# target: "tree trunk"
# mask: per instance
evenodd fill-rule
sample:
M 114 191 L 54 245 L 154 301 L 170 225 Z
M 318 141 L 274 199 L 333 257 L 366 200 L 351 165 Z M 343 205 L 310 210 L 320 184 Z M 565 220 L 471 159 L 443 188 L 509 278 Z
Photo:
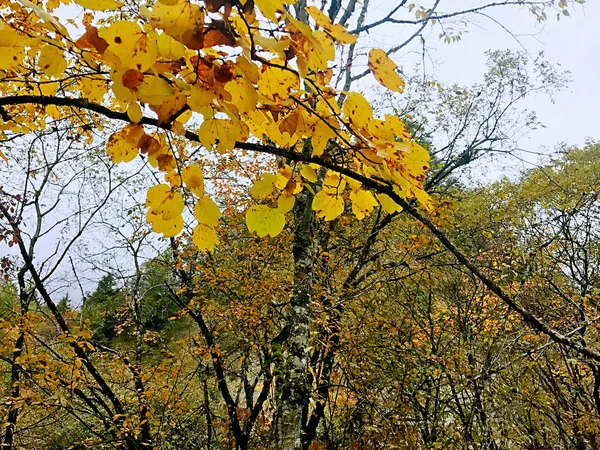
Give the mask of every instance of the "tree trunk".
M 291 300 L 284 313 L 289 333 L 283 348 L 287 349 L 284 367 L 284 381 L 282 386 L 278 419 L 279 450 L 294 450 L 302 448 L 303 426 L 303 409 L 307 403 L 310 390 L 308 383 L 308 355 L 307 350 L 309 343 L 310 331 L 313 273 L 314 249 L 312 232 L 314 216 L 312 209 L 313 194 L 305 188 L 296 198 L 294 209 L 294 231 L 293 246 L 294 268 L 294 282 Z M 305 151 L 311 151 L 308 140 L 305 144 Z
M 25 342 L 25 335 L 22 328 L 17 339 L 13 353 L 11 358 L 12 362 L 11 369 L 11 401 L 20 397 L 20 389 L 19 385 L 20 377 L 20 368 L 16 360 L 22 355 Z M 14 435 L 17 425 L 17 421 L 19 412 L 18 408 L 11 406 L 11 410 L 9 411 L 5 426 L 4 437 L 2 444 L 2 450 L 14 449 Z M 30 292 L 26 291 L 25 278 L 25 273 L 28 267 L 24 265 L 18 273 L 20 311 L 21 320 L 28 311 L 30 302 Z

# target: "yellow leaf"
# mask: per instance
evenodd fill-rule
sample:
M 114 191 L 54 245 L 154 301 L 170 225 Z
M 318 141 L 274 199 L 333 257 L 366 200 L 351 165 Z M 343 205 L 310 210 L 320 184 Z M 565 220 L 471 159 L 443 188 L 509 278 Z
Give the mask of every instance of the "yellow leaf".
M 367 127 L 369 133 L 374 137 L 385 140 L 390 141 L 394 141 L 394 134 L 395 134 L 393 130 L 389 124 L 381 120 L 371 120 Z
M 327 66 L 326 62 L 331 61 L 335 59 L 335 47 L 333 42 L 330 37 L 323 32 L 319 30 L 314 32 L 314 36 L 320 44 L 322 50 L 319 54 L 319 58 L 325 63 L 320 67 L 320 70 L 326 70 Z M 312 53 L 316 53 L 315 49 L 311 48 L 311 51 L 309 55 L 309 65 L 311 65 L 310 60 Z
M 317 174 L 315 170 L 311 167 L 308 165 L 303 165 L 300 172 L 303 177 L 307 180 L 313 183 L 317 182 Z
M 164 238 L 168 238 L 173 237 L 179 234 L 183 229 L 183 218 L 181 215 L 174 217 L 170 219 L 165 219 L 159 214 L 154 213 L 152 210 L 149 210 L 146 217 L 148 223 L 152 224 L 153 231 L 157 233 L 162 233 Z
M 368 65 L 376 79 L 380 84 L 395 92 L 402 92 L 404 89 L 405 83 L 396 71 L 397 66 L 387 55 L 382 49 L 372 49 L 369 53 L 369 58 Z
M 195 216 L 199 223 L 212 226 L 217 226 L 219 222 L 219 219 L 222 215 L 217 204 L 213 200 L 206 196 L 204 196 L 198 200 L 195 206 L 194 211 Z
M 354 44 L 357 40 L 359 36 L 351 34 L 340 24 L 332 24 L 328 16 L 324 14 L 321 10 L 314 6 L 312 6 L 305 8 L 315 21 L 318 26 L 324 29 L 337 41 L 342 44 Z
M 0 44 L 0 70 L 13 70 L 17 68 L 23 61 L 25 57 L 25 52 L 24 48 L 18 47 L 13 47 L 3 46 Z M 1 43 L 2 36 L 0 32 L 0 41 Z
M 64 74 L 68 64 L 64 57 L 64 51 L 53 45 L 47 44 L 42 48 L 38 63 L 39 69 L 49 76 L 58 77 Z
M 372 117 L 372 109 L 369 103 L 361 94 L 354 92 L 349 92 L 343 106 L 344 113 L 356 127 L 361 128 L 366 126 Z
M 397 116 L 385 114 L 385 122 L 393 132 L 399 139 L 406 140 L 410 140 L 412 136 L 411 135 L 406 125 Z
M 190 96 L 187 102 L 191 109 L 196 112 L 202 112 L 203 108 L 204 108 L 212 103 L 216 96 L 214 90 L 208 86 L 197 84 L 191 86 L 190 92 Z
M 287 19 L 303 36 L 306 40 L 312 47 L 318 51 L 322 51 L 321 44 L 317 38 L 316 38 L 312 29 L 310 26 L 300 21 L 288 16 Z
M 137 96 L 140 101 L 144 103 L 148 103 L 150 105 L 160 105 L 168 101 L 174 96 L 175 92 L 172 86 L 167 81 L 160 77 L 156 76 L 145 76 L 141 85 L 137 89 Z
M 253 84 L 244 77 L 236 77 L 225 85 L 225 90 L 231 94 L 231 103 L 237 107 L 240 113 L 244 113 L 250 111 L 255 110 L 258 102 L 258 95 Z
M 289 99 L 290 91 L 293 89 L 298 89 L 300 86 L 300 81 L 297 75 L 289 71 L 275 67 L 264 65 L 261 68 L 260 78 L 257 84 L 259 92 L 270 100 L 277 102 Z M 274 64 L 282 64 L 282 61 L 275 59 L 271 61 Z
M 362 184 L 362 183 L 352 178 L 348 177 L 344 177 L 344 180 L 347 182 L 348 186 L 351 190 L 356 192 L 357 191 L 361 188 Z
M 283 15 L 285 11 L 284 5 L 294 3 L 296 0 L 254 0 L 254 2 L 264 16 L 268 19 L 276 23 L 278 22 L 277 14 Z
M 143 116 L 142 111 L 140 105 L 136 102 L 130 102 L 129 104 L 128 102 L 127 114 L 131 121 L 135 123 L 138 123 L 142 120 Z
M 393 214 L 393 213 L 402 211 L 402 207 L 396 203 L 386 194 L 377 194 L 377 199 L 381 205 L 382 209 L 389 214 Z
M 224 120 L 211 118 L 204 120 L 199 130 L 199 137 L 201 142 L 207 149 L 211 149 L 216 145 L 217 151 L 221 154 L 233 149 L 237 140 L 242 141 L 246 139 L 245 132 L 241 127 L 241 123 L 235 124 L 230 120 Z
M 275 186 L 280 190 L 285 189 L 287 185 L 293 174 L 291 167 L 287 164 L 283 164 L 281 168 L 277 172 Z
M 264 205 L 256 205 L 249 208 L 246 214 L 246 223 L 249 231 L 254 232 L 261 238 L 269 235 L 273 237 L 277 236 L 283 229 L 285 225 L 285 217 L 283 213 L 277 209 L 274 209 Z
M 187 0 L 180 0 L 167 5 L 163 2 L 156 2 L 151 11 L 144 7 L 140 8 L 142 15 L 150 19 L 150 24 L 155 28 L 162 29 L 167 34 L 176 40 L 193 49 L 202 49 L 204 37 L 201 31 L 204 26 L 204 14 L 200 6 Z
M 0 47 L 6 48 L 7 47 L 34 47 L 38 45 L 40 41 L 39 39 L 31 38 L 25 35 L 19 33 L 8 25 L 0 21 Z
M 293 207 L 295 203 L 295 196 L 293 195 L 289 195 L 285 192 L 279 196 L 277 203 L 277 209 L 281 211 L 282 213 L 286 213 L 290 211 Z
M 313 155 L 316 156 L 322 155 L 328 143 L 329 139 L 336 137 L 336 133 L 325 121 L 321 120 L 317 120 L 312 128 L 313 134 L 312 141 L 313 151 Z
M 126 162 L 132 161 L 138 155 L 138 143 L 142 135 L 144 134 L 143 127 L 133 124 L 127 126 L 122 130 L 114 133 L 110 136 L 107 144 L 106 153 L 111 159 L 113 163 Z
M 258 32 L 253 34 L 254 43 L 258 46 L 265 50 L 271 51 L 273 53 L 278 54 L 282 53 L 289 48 L 292 43 L 291 39 L 280 39 L 268 38 L 263 36 Z
M 178 193 L 173 191 L 169 185 L 163 184 L 152 186 L 147 192 L 146 205 L 148 207 L 156 214 L 161 215 L 163 220 L 169 220 L 181 215 L 184 208 L 184 204 L 183 197 Z
M 174 39 L 166 33 L 161 33 L 158 38 L 157 41 L 159 52 L 162 57 L 166 59 L 177 60 L 181 58 L 185 55 L 185 49 L 184 45 L 180 42 Z
M 333 194 L 342 193 L 345 189 L 347 183 L 345 179 L 340 178 L 339 174 L 330 170 L 329 169 L 323 182 L 323 190 Z
M 87 9 L 95 10 L 100 11 L 113 10 L 117 9 L 123 5 L 123 4 L 114 0 L 75 0 L 75 3 Z
M 328 190 L 322 190 L 313 197 L 312 207 L 315 212 L 317 217 L 322 217 L 327 221 L 334 220 L 340 215 L 341 215 L 344 209 L 344 200 L 342 196 Z
M 6 155 L 0 151 L 0 158 L 4 160 L 7 166 L 8 166 L 9 161 L 7 156 L 6 158 Z
M 170 184 L 172 188 L 177 188 L 181 187 L 182 183 L 182 182 L 181 178 L 179 174 L 176 170 L 169 171 L 171 172 L 166 173 L 164 177 L 166 182 Z
M 176 167 L 176 161 L 172 151 L 165 139 L 164 135 L 160 134 L 155 134 L 153 138 L 147 141 L 148 146 L 148 162 L 154 167 L 162 171 L 168 172 L 172 170 Z
M 115 67 L 136 69 L 139 71 L 144 72 L 154 65 L 157 59 L 158 53 L 158 46 L 156 36 L 150 36 L 141 29 L 136 23 L 122 20 L 114 22 L 109 28 L 104 28 L 99 30 L 98 35 L 108 43 L 108 47 L 102 55 L 109 65 Z
M 192 236 L 193 241 L 197 248 L 201 251 L 214 251 L 214 247 L 219 243 L 219 240 L 216 231 L 213 227 L 200 223 L 194 229 Z
M 251 196 L 255 199 L 263 199 L 268 197 L 272 194 L 275 184 L 277 181 L 277 175 L 269 173 L 265 173 L 257 180 L 249 190 Z
M 159 124 L 166 123 L 170 123 L 171 119 L 176 113 L 180 113 L 182 109 L 186 106 L 187 98 L 182 92 L 175 92 L 175 94 L 167 98 L 166 100 L 159 104 L 150 104 L 150 108 L 157 114 L 158 122 Z M 184 128 L 179 121 L 179 132 Z M 177 128 L 170 128 L 174 131 L 177 131 Z
M 378 204 L 373 195 L 370 191 L 362 190 L 357 191 L 352 191 L 350 194 L 350 199 L 352 202 L 352 209 L 357 219 L 362 220 L 365 216 L 369 216 L 372 211 Z
M 204 196 L 204 180 L 202 170 L 199 165 L 195 164 L 191 164 L 185 167 L 181 171 L 181 177 L 187 188 L 191 190 L 195 195 L 201 198 Z

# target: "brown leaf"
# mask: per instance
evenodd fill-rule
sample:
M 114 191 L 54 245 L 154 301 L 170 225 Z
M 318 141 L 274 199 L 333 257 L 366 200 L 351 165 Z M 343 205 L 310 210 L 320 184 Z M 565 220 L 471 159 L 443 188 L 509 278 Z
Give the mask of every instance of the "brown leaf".
M 77 40 L 76 44 L 79 48 L 84 49 L 95 49 L 101 56 L 108 47 L 108 42 L 104 39 L 99 37 L 97 28 L 90 25 L 86 25 L 86 32 Z
M 124 72 L 122 78 L 122 82 L 124 86 L 130 89 L 134 89 L 141 85 L 144 79 L 144 75 L 141 71 L 134 69 L 129 69 Z

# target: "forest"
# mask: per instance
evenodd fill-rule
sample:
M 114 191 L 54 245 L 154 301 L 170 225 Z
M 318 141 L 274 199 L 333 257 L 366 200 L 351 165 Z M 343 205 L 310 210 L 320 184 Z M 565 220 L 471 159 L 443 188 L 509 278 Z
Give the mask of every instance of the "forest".
M 422 449 L 493 450 L 600 449 L 600 142 L 558 143 L 551 149 L 521 150 L 523 137 L 545 126 L 531 106 L 570 88 L 570 69 L 527 49 L 489 48 L 484 69 L 470 85 L 441 81 L 426 63 L 437 43 L 469 52 L 462 37 L 482 19 L 513 39 L 502 16 L 523 17 L 538 25 L 583 14 L 584 0 L 417 1 L 397 0 L 0 0 L 0 448 L 5 449 L 247 450 Z

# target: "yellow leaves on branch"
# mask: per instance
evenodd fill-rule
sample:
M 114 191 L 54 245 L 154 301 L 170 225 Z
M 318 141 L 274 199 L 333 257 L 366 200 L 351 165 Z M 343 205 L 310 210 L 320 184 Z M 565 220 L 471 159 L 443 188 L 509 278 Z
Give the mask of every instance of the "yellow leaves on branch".
M 187 188 L 198 197 L 195 201 L 194 215 L 198 223 L 193 230 L 192 239 L 197 248 L 202 251 L 214 251 L 214 247 L 219 243 L 217 232 L 219 224 L 219 219 L 222 215 L 217 204 L 210 198 L 204 194 L 204 179 L 201 167 L 194 162 L 181 169 L 181 177 Z M 153 230 L 158 233 L 162 233 L 165 238 L 174 237 L 182 231 L 184 223 L 182 214 L 185 206 L 183 196 L 175 190 L 182 185 L 175 182 L 170 185 L 162 184 L 150 188 L 147 194 L 146 206 L 148 207 L 147 216 L 147 221 L 152 224 Z M 170 171 L 169 179 L 173 178 Z
M 283 164 L 276 174 L 268 173 L 264 173 L 254 183 L 249 191 L 253 198 L 257 200 L 267 200 L 277 196 L 277 206 L 273 208 L 267 205 L 257 205 L 250 207 L 246 213 L 246 221 L 249 231 L 257 233 L 260 238 L 269 235 L 273 237 L 277 236 L 283 229 L 285 225 L 285 214 L 293 209 L 295 202 L 295 194 L 299 193 L 302 189 L 303 185 L 298 176 L 288 164 Z
M 14 95 L 27 83 L 37 83 L 40 93 L 88 100 L 125 114 L 132 123 L 111 135 L 105 150 L 113 163 L 130 162 L 141 154 L 153 167 L 165 173 L 165 183 L 147 193 L 148 219 L 154 230 L 169 238 L 183 231 L 183 200 L 193 209 L 197 222 L 191 237 L 199 249 L 212 251 L 218 242 L 219 206 L 206 196 L 202 167 L 189 161 L 190 149 L 185 143 L 186 131 L 194 132 L 205 149 L 233 157 L 237 142 L 258 142 L 297 153 L 299 160 L 305 140 L 310 140 L 313 156 L 328 161 L 344 161 L 344 166 L 362 176 L 389 181 L 398 194 L 427 206 L 430 201 L 421 184 L 429 167 L 428 152 L 412 140 L 407 128 L 398 117 L 375 118 L 369 101 L 358 92 L 340 92 L 330 85 L 336 66 L 336 44 L 353 44 L 359 39 L 314 6 L 306 7 L 312 24 L 301 22 L 285 11 L 292 0 L 248 0 L 240 3 L 241 8 L 231 7 L 235 2 L 216 0 L 158 0 L 140 8 L 138 18 L 127 20 L 119 0 L 73 0 L 87 10 L 107 11 L 108 20 L 95 21 L 91 12 L 85 13 L 79 38 L 69 39 L 65 28 L 41 7 L 28 0 L 21 0 L 22 8 L 38 16 L 18 30 L 0 13 L 0 74 L 13 81 L 0 84 L 0 95 Z M 251 197 L 262 204 L 252 206 L 245 215 L 249 230 L 261 236 L 277 236 L 285 226 L 285 214 L 293 210 L 296 195 L 307 186 L 316 193 L 312 204 L 318 218 L 334 220 L 350 207 L 358 220 L 369 216 L 378 205 L 390 214 L 401 209 L 388 195 L 372 193 L 344 177 L 311 164 L 293 167 L 284 163 L 277 173 L 262 173 L 250 189 Z M 401 92 L 405 86 L 394 64 L 383 50 L 370 50 L 368 64 L 378 82 L 393 91 Z M 147 133 L 142 125 L 145 113 L 155 116 L 159 127 L 170 130 Z M 62 109 L 51 105 L 37 115 L 59 118 Z M 0 133 L 11 126 L 0 122 Z M 346 97 L 341 109 L 338 103 L 341 94 Z M 66 75 L 69 83 L 56 81 Z

